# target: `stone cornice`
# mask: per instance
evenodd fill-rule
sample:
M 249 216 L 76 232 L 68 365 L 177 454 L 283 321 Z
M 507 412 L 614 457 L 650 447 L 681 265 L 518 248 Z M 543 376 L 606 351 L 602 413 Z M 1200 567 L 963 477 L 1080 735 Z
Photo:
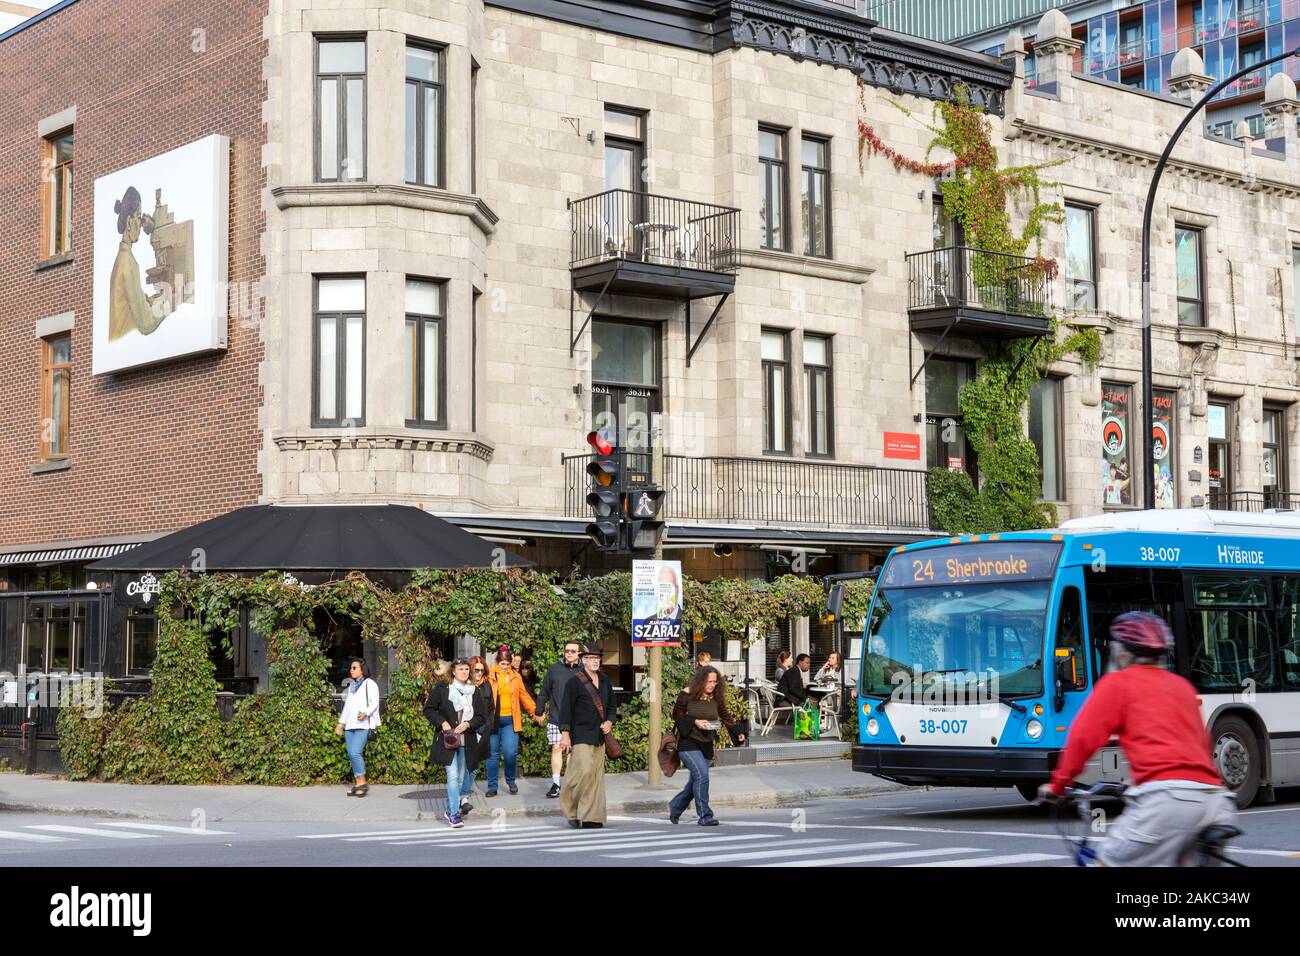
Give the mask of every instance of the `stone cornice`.
M 438 432 L 428 433 L 412 431 L 399 432 L 359 429 L 355 433 L 313 429 L 304 431 L 278 431 L 272 433 L 271 439 L 280 451 L 328 451 L 389 449 L 450 454 L 464 454 L 490 462 L 495 446 L 482 436 L 462 433 Z
M 387 205 L 469 217 L 486 236 L 494 233 L 499 217 L 482 198 L 425 187 L 361 183 L 318 183 L 301 186 L 277 186 L 270 189 L 278 208 Z
M 1041 126 L 1018 118 L 1012 125 L 1021 138 L 1030 141 L 1065 148 L 1079 155 L 1097 155 L 1130 165 L 1154 168 L 1160 158 L 1158 153 L 1119 144 L 1099 141 Z M 1167 169 L 1195 180 L 1213 182 L 1270 195 L 1300 198 L 1300 182 L 1289 182 L 1261 177 L 1248 177 L 1244 174 L 1197 162 L 1171 157 Z M 1279 160 L 1279 167 L 1286 168 Z
M 865 284 L 876 270 L 871 267 L 847 264 L 831 260 L 756 249 L 745 249 L 739 253 L 739 265 L 743 268 L 751 268 L 790 273 L 812 277 L 861 284 Z

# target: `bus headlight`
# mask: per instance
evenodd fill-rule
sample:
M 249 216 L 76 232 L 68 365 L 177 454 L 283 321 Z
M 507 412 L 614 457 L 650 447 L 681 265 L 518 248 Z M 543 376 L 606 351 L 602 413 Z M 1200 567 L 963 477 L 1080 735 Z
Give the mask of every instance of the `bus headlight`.
M 868 735 L 873 737 L 878 735 L 879 731 L 879 724 L 876 718 L 870 718 L 866 724 L 866 728 Z
M 1042 736 L 1043 730 L 1043 726 L 1039 720 L 1031 719 L 1026 725 L 1026 732 L 1030 739 L 1037 740 Z

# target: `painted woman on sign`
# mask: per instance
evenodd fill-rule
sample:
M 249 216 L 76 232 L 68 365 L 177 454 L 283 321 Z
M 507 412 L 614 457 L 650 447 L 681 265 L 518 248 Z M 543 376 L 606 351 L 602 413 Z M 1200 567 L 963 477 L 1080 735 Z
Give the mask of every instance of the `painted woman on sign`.
M 141 196 L 134 187 L 128 187 L 122 199 L 115 203 L 114 211 L 117 215 L 117 231 L 122 237 L 110 276 L 109 317 L 109 340 L 114 341 L 124 336 L 134 329 L 146 335 L 152 333 L 167 315 L 165 290 L 146 297 L 141 279 L 140 269 L 132 250 L 142 231 L 152 231 L 152 220 L 141 213 Z

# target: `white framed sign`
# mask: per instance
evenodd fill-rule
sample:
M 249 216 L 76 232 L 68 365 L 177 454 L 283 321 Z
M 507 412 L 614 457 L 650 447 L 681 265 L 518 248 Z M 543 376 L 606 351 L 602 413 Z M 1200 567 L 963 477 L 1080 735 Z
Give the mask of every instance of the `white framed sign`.
M 93 252 L 93 373 L 98 375 L 226 348 L 228 307 L 229 139 L 223 135 L 212 135 L 94 180 Z

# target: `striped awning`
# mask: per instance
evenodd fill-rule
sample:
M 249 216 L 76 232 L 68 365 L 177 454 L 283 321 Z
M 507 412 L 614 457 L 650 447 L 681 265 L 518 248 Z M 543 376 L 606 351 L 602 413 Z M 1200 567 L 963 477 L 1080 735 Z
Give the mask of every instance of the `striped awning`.
M 54 550 L 19 552 L 0 554 L 0 566 L 33 565 L 42 565 L 68 562 L 96 560 L 117 555 L 137 547 L 138 543 L 86 546 Z

